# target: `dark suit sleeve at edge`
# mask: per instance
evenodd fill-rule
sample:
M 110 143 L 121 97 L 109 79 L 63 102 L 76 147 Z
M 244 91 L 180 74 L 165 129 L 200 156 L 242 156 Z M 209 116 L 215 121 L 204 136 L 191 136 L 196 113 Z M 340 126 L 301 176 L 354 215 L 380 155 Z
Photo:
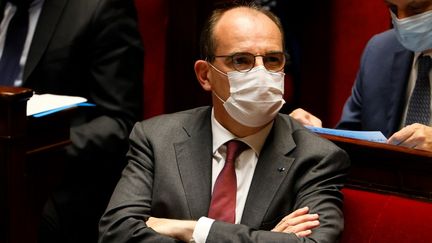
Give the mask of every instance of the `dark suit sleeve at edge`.
M 344 105 L 342 114 L 340 120 L 336 126 L 337 129 L 362 130 L 361 118 L 362 120 L 362 110 L 363 88 L 362 90 L 363 83 L 363 79 L 365 66 L 368 61 L 368 54 L 371 48 L 371 43 L 369 42 L 365 49 L 360 62 L 360 67 L 356 77 L 356 79 L 352 88 L 351 94 Z
M 141 41 L 137 27 L 137 18 L 133 1 L 115 0 L 101 0 L 96 10 L 88 33 L 90 45 L 90 67 L 88 81 L 90 85 L 89 101 L 96 104 L 97 114 L 87 117 L 91 119 L 80 125 L 73 126 L 71 130 L 71 139 L 74 145 L 69 148 L 69 154 L 73 156 L 82 156 L 88 158 L 94 155 L 108 154 L 108 158 L 112 152 L 119 151 L 126 152 L 127 138 L 133 123 L 141 118 L 142 106 L 141 94 L 142 90 L 143 50 Z

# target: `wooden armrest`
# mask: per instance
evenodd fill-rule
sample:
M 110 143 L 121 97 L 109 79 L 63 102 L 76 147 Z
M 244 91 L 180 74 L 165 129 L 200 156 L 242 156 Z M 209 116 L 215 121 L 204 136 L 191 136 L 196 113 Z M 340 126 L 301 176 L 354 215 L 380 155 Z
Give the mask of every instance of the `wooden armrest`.
M 0 102 L 5 102 L 3 101 L 11 102 L 29 99 L 33 94 L 33 92 L 31 89 L 20 87 L 16 87 L 0 86 Z
M 27 100 L 33 95 L 33 91 L 31 89 L 19 87 L 10 87 L 0 86 L 0 114 L 2 114 L 0 117 L 0 138 L 7 139 L 16 136 L 22 136 L 25 131 L 26 123 L 26 108 Z

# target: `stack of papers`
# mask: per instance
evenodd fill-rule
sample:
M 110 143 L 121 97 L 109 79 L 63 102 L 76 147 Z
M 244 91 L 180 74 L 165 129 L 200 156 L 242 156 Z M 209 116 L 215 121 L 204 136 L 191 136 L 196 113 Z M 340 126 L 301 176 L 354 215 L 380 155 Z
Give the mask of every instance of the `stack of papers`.
M 359 131 L 345 130 L 337 129 L 323 128 L 310 126 L 306 126 L 306 128 L 316 133 L 325 134 L 344 137 L 357 139 L 369 141 L 382 143 L 386 143 L 387 142 L 387 138 L 379 131 Z
M 47 94 L 37 95 L 39 94 L 35 94 L 27 101 L 27 116 L 41 117 L 42 116 L 66 109 L 76 106 L 92 106 L 91 104 L 85 103 L 88 100 L 82 97 L 72 96 L 59 95 Z

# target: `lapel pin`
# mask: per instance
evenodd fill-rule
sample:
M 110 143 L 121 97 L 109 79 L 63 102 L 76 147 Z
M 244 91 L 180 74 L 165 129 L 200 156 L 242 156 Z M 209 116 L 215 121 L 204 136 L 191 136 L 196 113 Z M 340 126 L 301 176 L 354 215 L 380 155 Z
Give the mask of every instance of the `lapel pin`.
M 279 173 L 280 172 L 284 172 L 285 170 L 285 168 L 283 167 L 281 167 L 277 169 Z

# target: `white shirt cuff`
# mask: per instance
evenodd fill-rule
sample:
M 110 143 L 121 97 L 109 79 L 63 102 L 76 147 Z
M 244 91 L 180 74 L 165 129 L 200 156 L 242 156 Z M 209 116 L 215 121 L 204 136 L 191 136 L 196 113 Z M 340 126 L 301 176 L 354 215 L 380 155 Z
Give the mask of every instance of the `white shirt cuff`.
M 205 243 L 211 227 L 214 221 L 215 220 L 205 217 L 201 217 L 198 221 L 196 225 L 192 236 L 195 242 L 198 243 Z

